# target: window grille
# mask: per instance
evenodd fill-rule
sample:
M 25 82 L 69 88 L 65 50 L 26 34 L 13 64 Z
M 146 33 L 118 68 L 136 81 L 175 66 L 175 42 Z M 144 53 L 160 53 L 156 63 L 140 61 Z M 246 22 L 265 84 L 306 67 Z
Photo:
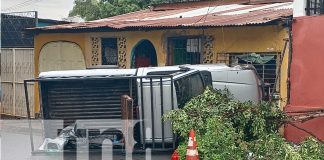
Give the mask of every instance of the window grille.
M 102 65 L 117 65 L 118 63 L 118 55 L 117 42 L 117 38 L 102 38 L 102 42 L 101 40 L 102 46 Z
M 306 3 L 306 14 L 309 16 L 324 14 L 324 0 L 307 0 Z
M 270 84 L 270 86 L 271 92 L 274 88 L 275 90 L 275 83 L 277 66 L 277 62 L 278 54 L 274 53 L 273 54 L 269 53 L 264 54 L 260 53 L 261 54 L 255 54 L 258 55 L 262 58 L 265 58 L 264 63 L 259 63 L 255 61 L 250 61 L 248 60 L 250 55 L 252 54 L 229 54 L 230 64 L 232 66 L 238 65 L 241 64 L 251 64 L 255 67 L 258 74 L 262 79 L 264 82 L 265 83 Z M 246 59 L 245 57 L 246 55 Z
M 201 62 L 201 38 L 196 38 L 182 37 L 180 38 L 171 38 L 169 41 L 169 46 L 170 50 L 169 55 L 169 65 L 173 65 L 190 64 L 200 64 Z

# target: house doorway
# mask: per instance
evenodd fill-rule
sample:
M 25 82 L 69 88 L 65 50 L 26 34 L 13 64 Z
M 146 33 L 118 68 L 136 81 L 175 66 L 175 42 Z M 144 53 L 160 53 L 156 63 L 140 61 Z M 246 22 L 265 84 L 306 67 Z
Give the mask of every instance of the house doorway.
M 156 51 L 152 43 L 148 40 L 142 40 L 133 48 L 132 53 L 132 59 L 131 68 L 147 67 L 152 66 L 157 66 L 157 58 Z

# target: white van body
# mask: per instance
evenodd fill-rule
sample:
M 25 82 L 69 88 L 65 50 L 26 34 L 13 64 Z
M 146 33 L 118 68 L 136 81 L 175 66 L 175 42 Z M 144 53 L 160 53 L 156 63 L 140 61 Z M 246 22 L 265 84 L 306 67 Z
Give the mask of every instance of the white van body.
M 214 64 L 210 65 L 190 65 L 176 66 L 156 67 L 138 68 L 137 76 L 159 75 L 163 72 L 179 71 L 184 68 L 188 68 L 191 70 L 181 74 L 181 73 L 174 76 L 175 84 L 177 79 L 183 76 L 187 76 L 198 71 L 207 71 L 211 73 L 212 84 L 213 88 L 219 90 L 228 89 L 235 99 L 243 102 L 248 101 L 259 103 L 262 99 L 262 81 L 261 81 L 253 68 L 246 68 L 239 66 L 233 67 L 229 67 L 224 64 Z M 162 114 L 161 109 L 155 108 L 161 106 L 161 99 L 160 80 L 152 80 L 157 82 L 152 84 L 153 98 L 153 113 L 151 107 L 150 84 L 148 83 L 143 85 L 143 104 L 141 100 L 140 86 L 138 86 L 138 94 L 139 106 L 144 107 L 144 113 L 139 113 L 144 115 L 145 135 L 147 143 L 151 142 L 153 133 L 151 118 L 154 118 L 154 138 L 157 142 L 162 139 Z M 163 104 L 164 106 L 163 113 L 166 113 L 172 110 L 171 94 L 171 86 L 170 79 L 165 79 L 163 82 Z M 167 122 L 163 122 L 165 128 L 164 131 L 164 137 L 166 141 L 172 141 L 171 123 Z M 173 92 L 174 100 L 173 109 L 177 109 L 180 104 L 177 101 L 177 96 L 176 87 L 174 87 Z M 192 83 L 193 86 L 200 82 Z
M 223 89 L 227 88 L 238 101 L 248 101 L 259 102 L 262 98 L 262 90 L 261 81 L 256 74 L 255 70 L 242 67 L 229 67 L 223 64 L 212 64 L 210 65 L 189 65 L 177 66 L 155 67 L 149 67 L 134 69 L 98 69 L 84 70 L 62 71 L 54 71 L 42 73 L 39 76 L 40 79 L 67 79 L 82 79 L 106 77 L 131 77 L 135 78 L 137 93 L 133 99 L 137 99 L 139 110 L 140 121 L 142 121 L 140 128 L 140 134 L 143 138 L 141 143 L 162 143 L 160 142 L 170 143 L 174 142 L 174 137 L 172 131 L 172 127 L 170 122 L 164 122 L 162 119 L 162 115 L 174 109 L 176 109 L 184 105 L 184 102 L 188 101 L 187 97 L 194 97 L 202 93 L 204 86 L 206 86 L 205 76 L 202 72 L 207 73 L 207 77 L 212 81 L 207 85 L 211 85 L 216 89 Z M 167 77 L 159 78 L 147 78 L 154 75 L 159 76 L 163 75 Z M 129 86 L 130 89 L 135 86 Z M 63 81 L 58 83 L 65 83 Z
M 150 80 L 151 79 L 143 80 L 143 94 L 141 94 L 141 84 L 138 78 L 138 95 L 138 102 L 139 106 L 144 108 L 140 108 L 140 117 L 144 116 L 145 131 L 141 130 L 142 133 L 145 132 L 145 139 L 146 143 L 152 143 L 153 131 L 154 133 L 154 138 L 155 142 L 162 142 L 162 138 L 167 143 L 173 142 L 173 138 L 172 127 L 170 122 L 164 122 L 162 119 L 163 114 L 167 113 L 173 109 L 178 109 L 179 105 L 177 99 L 176 84 L 174 83 L 171 87 L 171 78 L 165 78 L 162 80 L 163 92 L 160 87 L 161 79 L 153 79 L 152 87 L 151 89 Z M 199 75 L 201 86 L 203 86 L 203 80 L 200 75 L 199 71 L 192 69 L 188 71 L 181 71 L 181 67 L 180 69 L 179 66 L 169 66 L 165 67 L 158 67 L 138 68 L 137 76 L 160 75 L 164 73 L 173 73 L 173 82 L 178 81 L 176 80 L 187 76 L 193 74 Z M 150 97 L 152 88 L 152 98 Z M 164 128 L 163 135 L 162 134 L 162 128 Z M 164 97 L 162 101 L 160 97 Z M 172 95 L 173 97 L 173 105 L 172 102 Z M 143 109 L 144 113 L 141 112 Z M 154 123 L 154 125 L 151 124 Z M 161 126 L 164 125 L 164 127 Z
M 224 64 L 217 64 L 213 65 L 185 65 L 192 69 L 196 69 L 200 71 L 210 71 L 212 79 L 212 84 L 213 88 L 219 90 L 228 89 L 233 96 L 233 98 L 242 102 L 250 101 L 258 103 L 263 99 L 263 90 L 262 81 L 257 74 L 254 68 L 251 68 L 251 66 L 245 66 L 247 67 L 241 66 L 229 67 Z

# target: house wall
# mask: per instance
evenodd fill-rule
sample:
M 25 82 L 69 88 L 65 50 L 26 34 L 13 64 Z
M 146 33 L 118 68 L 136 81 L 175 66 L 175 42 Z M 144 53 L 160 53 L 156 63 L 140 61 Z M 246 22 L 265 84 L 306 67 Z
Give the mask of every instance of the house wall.
M 289 104 L 285 109 L 286 113 L 292 116 L 301 115 L 309 116 L 310 118 L 303 121 L 297 121 L 293 122 L 294 125 L 289 124 L 285 125 L 285 138 L 289 141 L 296 143 L 299 143 L 310 137 L 315 137 L 322 140 L 324 139 L 324 127 L 323 129 L 324 120 L 324 116 L 318 116 L 324 109 L 324 96 L 323 92 L 324 88 L 323 81 L 324 70 L 322 69 L 324 62 L 324 54 L 323 56 L 324 49 L 323 42 L 324 32 L 322 28 L 324 24 L 324 16 L 307 16 L 296 18 L 292 25 L 293 53 L 291 62 L 290 77 L 290 100 Z
M 37 77 L 39 73 L 38 66 L 39 54 L 42 46 L 49 42 L 56 41 L 68 41 L 76 43 L 81 47 L 86 60 L 85 59 L 87 68 L 92 65 L 101 64 L 101 49 L 100 38 L 111 37 L 118 37 L 119 54 L 118 52 L 119 66 L 122 68 L 129 68 L 131 64 L 131 56 L 132 50 L 136 45 L 139 42 L 144 39 L 149 40 L 155 47 L 159 66 L 163 66 L 166 65 L 168 48 L 167 44 L 169 37 L 188 36 L 205 36 L 207 37 L 203 46 L 203 63 L 213 63 L 228 62 L 228 58 L 225 53 L 248 53 L 253 52 L 272 53 L 276 52 L 281 53 L 284 47 L 285 42 L 284 39 L 288 37 L 288 30 L 280 25 L 273 25 L 269 26 L 253 26 L 231 27 L 223 27 L 204 29 L 180 29 L 166 30 L 144 31 L 122 32 L 107 32 L 85 33 L 58 33 L 40 34 L 35 36 L 35 77 Z M 281 106 L 284 106 L 287 98 L 287 66 L 288 54 L 285 54 L 284 61 L 281 71 L 280 90 L 282 102 Z
M 35 76 L 37 77 L 39 73 L 39 59 L 41 50 L 47 43 L 51 42 L 62 41 L 73 42 L 79 45 L 85 57 L 85 38 L 84 34 L 80 34 L 80 33 L 78 34 L 49 34 L 51 35 L 45 34 L 40 34 L 35 36 L 34 39 L 34 46 L 35 54 L 34 58 L 35 62 Z

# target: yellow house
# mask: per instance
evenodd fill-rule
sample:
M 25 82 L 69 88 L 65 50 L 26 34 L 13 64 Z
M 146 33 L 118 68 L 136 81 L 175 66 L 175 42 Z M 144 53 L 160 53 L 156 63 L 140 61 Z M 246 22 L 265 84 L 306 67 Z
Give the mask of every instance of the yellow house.
M 42 71 L 77 69 L 84 69 L 99 65 L 117 66 L 121 68 L 131 68 L 145 66 L 157 66 L 189 64 L 225 63 L 229 65 L 234 65 L 240 63 L 252 63 L 265 82 L 271 84 L 271 88 L 280 91 L 282 106 L 286 103 L 287 95 L 287 73 L 289 45 L 289 41 L 290 27 L 288 22 L 292 16 L 292 1 L 283 0 L 270 3 L 268 1 L 230 0 L 222 1 L 204 1 L 157 5 L 145 10 L 108 18 L 94 21 L 29 29 L 35 36 L 35 78 Z M 244 56 L 248 57 L 252 55 L 265 61 L 261 63 L 247 60 Z M 280 80 L 276 81 L 276 74 L 280 72 Z M 36 105 L 38 100 L 36 95 Z M 36 107 L 36 112 L 40 110 Z

